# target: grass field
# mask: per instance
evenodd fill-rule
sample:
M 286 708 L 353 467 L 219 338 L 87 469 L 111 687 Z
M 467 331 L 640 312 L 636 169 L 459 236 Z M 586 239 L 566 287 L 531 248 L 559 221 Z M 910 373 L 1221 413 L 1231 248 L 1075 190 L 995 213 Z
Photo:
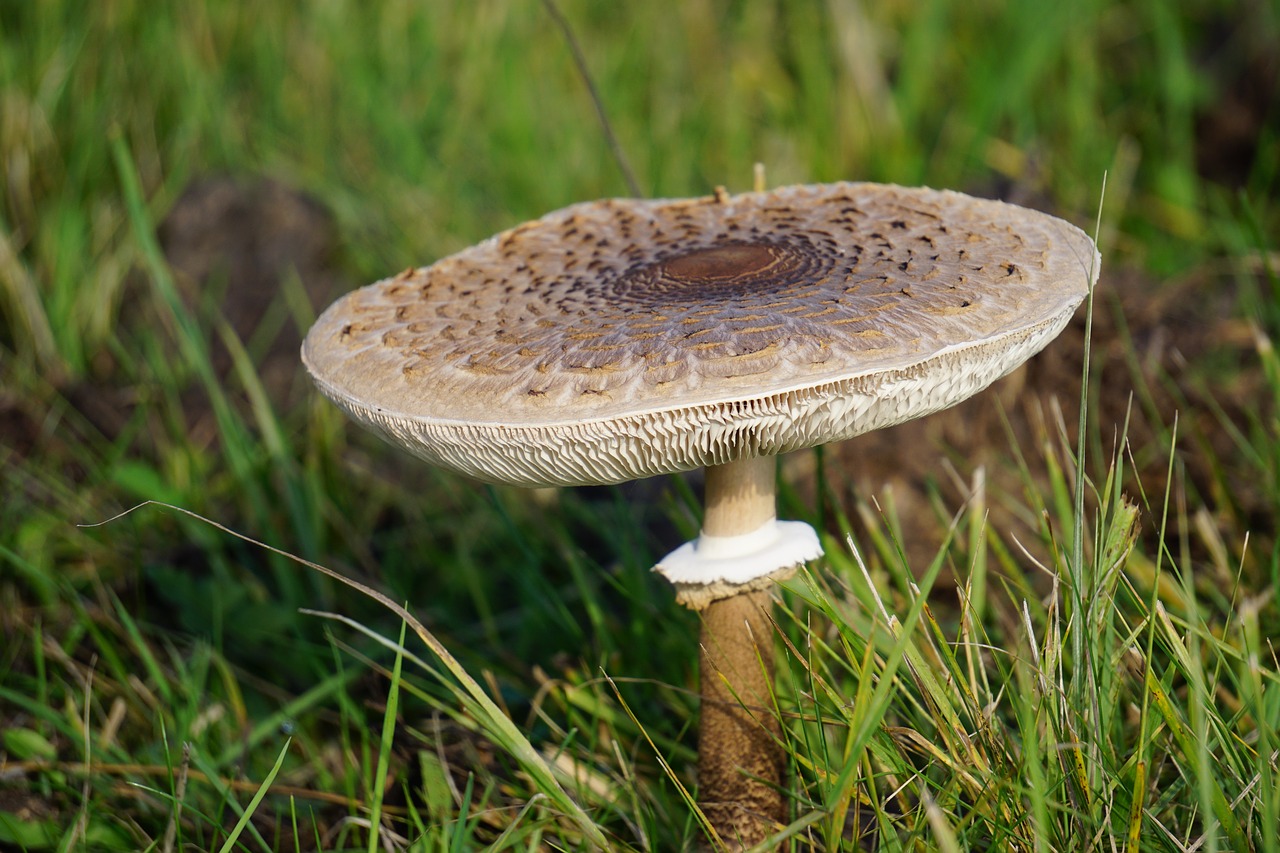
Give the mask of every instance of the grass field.
M 674 477 L 629 488 L 529 492 L 480 486 L 416 463 L 353 427 L 310 387 L 296 358 L 297 341 L 326 301 L 344 290 L 441 256 L 554 207 L 629 192 L 563 34 L 542 2 L 90 3 L 0 1 L 0 850 L 249 850 L 692 849 L 708 840 L 693 804 L 697 620 L 648 569 L 697 526 L 697 482 Z M 828 556 L 778 592 L 778 710 L 785 727 L 794 849 L 1280 851 L 1280 603 L 1280 356 L 1280 14 L 1268 2 L 748 2 L 562 2 L 640 192 L 660 198 L 748 190 L 758 161 L 772 184 L 852 179 L 951 187 L 1046 209 L 1097 233 L 1105 264 L 1093 311 L 1100 337 L 1082 387 L 1082 322 L 1055 381 L 985 398 L 1000 424 L 977 448 L 940 441 L 879 460 L 910 471 L 889 488 L 835 447 L 786 461 L 782 511 L 821 526 Z M 302 562 L 311 560 L 386 595 L 381 604 Z

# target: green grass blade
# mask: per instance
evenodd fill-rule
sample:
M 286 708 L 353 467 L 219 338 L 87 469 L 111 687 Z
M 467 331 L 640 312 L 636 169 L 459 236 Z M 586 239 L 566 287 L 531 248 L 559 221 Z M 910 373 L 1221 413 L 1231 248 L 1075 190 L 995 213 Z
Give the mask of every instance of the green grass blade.
M 273 766 L 266 776 L 246 808 L 241 811 L 239 818 L 220 849 L 220 853 L 233 853 L 236 842 L 243 831 L 248 827 L 266 850 L 270 852 L 270 848 L 253 827 L 249 823 L 262 800 L 266 795 L 280 770 L 287 754 L 292 740 L 288 739 L 284 744 Z
M 398 651 L 394 659 L 379 746 L 377 765 L 370 797 L 370 830 L 367 849 L 368 853 L 377 853 L 385 781 L 388 775 L 389 762 L 395 733 L 399 704 L 399 690 L 403 657 Z M 402 622 L 398 645 L 403 648 L 407 624 Z
M 1167 691 L 1148 666 L 1145 677 L 1146 689 L 1169 729 L 1188 768 L 1188 773 L 1191 778 L 1208 788 L 1212 813 L 1225 832 L 1234 850 L 1245 851 L 1251 849 L 1241 825 L 1221 786 L 1208 767 L 1202 765 L 1199 745 L 1174 705 Z M 1162 613 L 1163 608 L 1157 605 Z
M 142 506 L 154 504 L 186 515 L 242 540 L 325 575 L 376 601 L 410 626 L 419 638 L 441 661 L 461 687 L 464 695 L 474 702 L 491 735 L 516 759 L 556 807 L 577 826 L 591 845 L 598 848 L 608 848 L 608 842 L 600 829 L 556 780 L 549 766 L 525 736 L 454 656 L 419 620 L 403 607 L 382 593 L 324 566 L 255 540 L 184 508 L 146 501 Z

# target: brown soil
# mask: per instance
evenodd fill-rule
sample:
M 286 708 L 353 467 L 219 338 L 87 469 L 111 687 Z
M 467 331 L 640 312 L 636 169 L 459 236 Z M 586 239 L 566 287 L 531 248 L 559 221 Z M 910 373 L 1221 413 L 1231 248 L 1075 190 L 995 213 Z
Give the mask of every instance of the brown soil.
M 348 287 L 335 267 L 336 223 L 324 207 L 304 194 L 273 180 L 216 176 L 195 181 L 180 196 L 158 229 L 162 248 L 188 301 L 195 307 L 214 301 L 213 308 L 223 316 L 243 342 L 255 336 L 265 315 L 282 300 L 287 278 L 296 275 L 316 312 Z M 272 338 L 257 369 L 268 391 L 278 395 L 296 385 L 301 332 L 291 317 L 286 317 Z M 226 349 L 216 346 L 215 367 L 222 375 L 231 367 Z

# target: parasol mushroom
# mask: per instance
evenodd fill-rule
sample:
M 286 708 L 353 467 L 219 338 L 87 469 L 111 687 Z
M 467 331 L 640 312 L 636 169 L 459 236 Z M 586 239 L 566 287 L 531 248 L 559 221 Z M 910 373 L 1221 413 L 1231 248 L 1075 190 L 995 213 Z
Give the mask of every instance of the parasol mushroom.
M 770 586 L 822 552 L 809 525 L 775 520 L 775 455 L 854 436 L 945 408 L 983 389 L 1040 350 L 1061 331 L 1096 279 L 1099 260 L 1092 241 L 1075 227 L 1046 214 L 952 192 L 841 182 L 675 201 L 608 200 L 570 206 L 434 263 L 348 294 L 322 314 L 304 341 L 302 359 L 319 389 L 359 422 L 428 461 L 483 481 L 528 486 L 606 484 L 705 467 L 705 518 L 700 536 L 663 559 L 656 568 L 675 583 L 679 601 L 703 613 L 698 801 L 721 839 L 730 844 L 756 844 L 785 821 L 781 733 L 771 697 L 773 646 L 767 612 Z

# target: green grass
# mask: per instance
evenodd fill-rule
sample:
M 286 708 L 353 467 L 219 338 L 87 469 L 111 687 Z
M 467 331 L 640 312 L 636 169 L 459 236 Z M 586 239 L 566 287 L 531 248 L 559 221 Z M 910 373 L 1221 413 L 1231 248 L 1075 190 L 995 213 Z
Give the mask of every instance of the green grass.
M 567 44 L 540 2 L 235 4 L 0 3 L 0 808 L 0 847 L 28 850 L 460 850 L 477 849 L 690 849 L 704 836 L 690 801 L 696 722 L 695 623 L 648 567 L 698 521 L 690 485 L 672 478 L 639 504 L 623 489 L 533 494 L 472 484 L 406 460 L 349 425 L 297 375 L 282 386 L 264 373 L 274 336 L 313 320 L 305 282 L 286 270 L 258 327 L 236 330 L 222 312 L 219 272 L 203 293 L 174 271 L 156 235 L 186 185 L 205 175 L 268 176 L 311 194 L 337 221 L 331 260 L 350 287 L 435 258 L 558 206 L 626 191 Z M 785 723 L 794 821 L 784 832 L 817 850 L 855 849 L 861 832 L 890 849 L 1279 850 L 1280 667 L 1273 646 L 1280 629 L 1280 364 L 1277 360 L 1280 113 L 1263 112 L 1237 180 L 1217 177 L 1206 139 L 1252 56 L 1274 57 L 1280 22 L 1266 4 L 1087 1 L 1068 5 L 920 2 L 562 4 L 643 193 L 669 197 L 751 187 L 753 163 L 765 162 L 770 183 L 857 178 L 1013 195 L 1090 226 L 1108 173 L 1099 232 L 1105 262 L 1096 313 L 1113 317 L 1112 282 L 1158 278 L 1223 298 L 1249 345 L 1177 371 L 1143 372 L 1147 341 L 1099 354 L 1083 392 L 1093 412 L 1076 431 L 1049 413 L 983 468 L 952 458 L 963 499 L 938 476 L 925 498 L 942 545 L 933 561 L 913 562 L 892 492 L 849 497 L 847 474 L 818 453 L 819 489 L 784 489 L 786 514 L 825 522 L 827 557 L 780 591 L 778 709 Z M 1131 417 L 1157 427 L 1127 446 L 1099 402 L 1133 394 Z M 409 607 L 399 615 L 288 556 L 333 568 Z M 87 527 L 148 499 L 173 504 L 278 549 L 263 548 L 187 514 L 149 505 L 105 525 Z M 993 507 L 1020 521 L 1026 539 L 988 522 Z

